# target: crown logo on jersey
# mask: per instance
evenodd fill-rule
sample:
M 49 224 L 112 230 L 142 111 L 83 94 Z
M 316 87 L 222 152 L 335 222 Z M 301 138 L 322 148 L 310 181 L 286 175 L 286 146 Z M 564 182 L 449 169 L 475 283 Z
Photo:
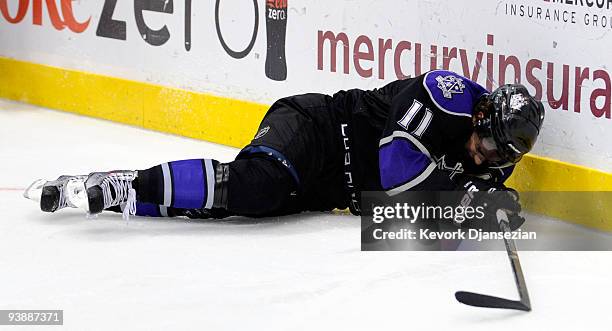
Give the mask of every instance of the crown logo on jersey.
M 448 99 L 452 99 L 453 94 L 463 94 L 465 87 L 462 79 L 452 75 L 450 75 L 445 77 L 439 76 L 435 78 L 438 83 L 438 88 L 443 92 L 443 96 Z

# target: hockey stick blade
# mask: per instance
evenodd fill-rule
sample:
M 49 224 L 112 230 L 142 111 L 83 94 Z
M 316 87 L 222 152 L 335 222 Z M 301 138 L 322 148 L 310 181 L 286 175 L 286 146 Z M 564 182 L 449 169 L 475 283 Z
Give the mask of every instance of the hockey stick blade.
M 460 302 L 467 305 L 478 307 L 490 308 L 509 309 L 525 311 L 531 311 L 531 307 L 528 305 L 520 301 L 510 300 L 502 298 L 469 292 L 461 291 L 455 292 L 455 298 Z
M 531 305 L 527 288 L 518 255 L 515 243 L 513 239 L 509 239 L 504 237 L 504 241 L 508 257 L 511 265 L 520 299 L 518 301 L 464 291 L 459 291 L 455 293 L 455 298 L 461 303 L 472 306 L 488 308 L 511 309 L 525 311 L 531 311 Z M 497 216 L 500 228 L 504 233 L 510 233 L 509 221 L 505 210 L 501 209 L 497 211 Z

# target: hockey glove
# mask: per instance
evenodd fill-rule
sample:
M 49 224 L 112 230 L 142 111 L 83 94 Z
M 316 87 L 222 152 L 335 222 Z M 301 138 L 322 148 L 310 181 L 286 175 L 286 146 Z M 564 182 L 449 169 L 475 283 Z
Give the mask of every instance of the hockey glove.
M 461 198 L 461 204 L 465 206 L 471 206 L 475 208 L 480 206 L 484 207 L 486 219 L 481 222 L 470 222 L 469 227 L 478 228 L 484 231 L 495 232 L 500 230 L 496 214 L 497 210 L 502 209 L 506 210 L 508 215 L 510 229 L 514 231 L 521 227 L 525 220 L 519 213 L 521 212 L 521 206 L 519 202 L 519 196 L 518 192 L 501 184 L 483 180 L 479 178 L 470 176 L 464 176 L 458 180 L 458 185 L 457 190 L 465 192 Z

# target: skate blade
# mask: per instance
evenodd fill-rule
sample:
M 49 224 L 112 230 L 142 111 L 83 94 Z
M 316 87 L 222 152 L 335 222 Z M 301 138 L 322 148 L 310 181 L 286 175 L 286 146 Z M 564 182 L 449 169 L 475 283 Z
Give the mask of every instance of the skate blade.
M 38 203 L 40 203 L 41 199 L 42 191 L 44 185 L 47 181 L 43 179 L 39 179 L 35 181 L 24 191 L 23 196 L 28 199 L 32 200 Z

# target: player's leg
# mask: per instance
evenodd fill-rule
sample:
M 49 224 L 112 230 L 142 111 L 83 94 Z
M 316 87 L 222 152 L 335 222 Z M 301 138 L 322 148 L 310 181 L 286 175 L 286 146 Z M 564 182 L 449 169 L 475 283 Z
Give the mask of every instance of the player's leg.
M 26 192 L 26 197 L 39 201 L 42 211 L 53 212 L 65 207 L 79 207 L 93 214 L 108 210 L 144 216 L 160 217 L 186 216 L 194 218 L 223 218 L 231 215 L 260 216 L 284 214 L 294 211 L 290 206 L 291 194 L 297 189 L 295 180 L 282 163 L 263 155 L 239 159 L 226 164 L 208 159 L 185 160 L 168 162 L 148 169 L 136 171 L 118 171 L 93 173 L 88 176 L 63 176 L 54 181 L 31 186 Z
M 212 210 L 225 211 L 230 214 L 255 217 L 284 215 L 307 210 L 328 210 L 345 207 L 342 166 L 344 159 L 338 134 L 340 127 L 334 124 L 327 96 L 310 94 L 283 99 L 273 105 L 265 116 L 253 141 L 243 149 L 235 161 L 225 164 L 214 163 L 211 167 L 202 166 L 200 160 L 193 160 L 173 162 L 138 172 L 138 177 L 134 184 L 139 202 L 145 202 L 177 209 L 180 215 L 181 210 L 206 212 L 212 200 Z M 209 177 L 216 179 L 214 189 L 206 187 L 213 181 L 208 180 L 206 185 L 201 184 Z M 213 173 L 206 170 L 213 167 Z
M 335 207 L 342 208 L 345 204 L 342 190 L 343 182 L 329 179 L 342 177 L 337 175 L 343 163 L 343 155 L 339 149 L 340 143 L 328 103 L 328 97 L 323 95 L 303 95 L 282 100 L 273 105 L 262 122 L 258 133 L 250 145 L 243 150 L 235 161 L 225 165 L 213 160 L 187 160 L 170 162 L 140 171 L 118 171 L 92 174 L 80 186 L 73 183 L 69 185 L 54 185 L 53 203 L 41 204 L 41 210 L 53 211 L 65 206 L 77 206 L 94 213 L 121 205 L 126 215 L 138 211 L 138 202 L 169 208 L 176 211 L 186 210 L 191 211 L 221 210 L 231 215 L 262 216 L 282 215 L 307 210 L 330 210 Z M 50 205 L 54 207 L 47 210 L 42 205 Z M 62 196 L 64 192 L 71 198 L 67 199 Z M 37 194 L 28 194 L 35 199 Z M 158 207 L 162 216 L 162 208 Z
M 241 158 L 225 164 L 211 160 L 212 167 L 199 166 L 198 160 L 175 161 L 138 172 L 138 176 L 133 185 L 136 191 L 137 201 L 170 208 L 176 215 L 193 216 L 206 216 L 216 218 L 220 216 L 238 215 L 245 216 L 266 216 L 287 213 L 291 210 L 292 193 L 296 190 L 297 183 L 290 173 L 282 163 L 262 155 L 249 158 Z

